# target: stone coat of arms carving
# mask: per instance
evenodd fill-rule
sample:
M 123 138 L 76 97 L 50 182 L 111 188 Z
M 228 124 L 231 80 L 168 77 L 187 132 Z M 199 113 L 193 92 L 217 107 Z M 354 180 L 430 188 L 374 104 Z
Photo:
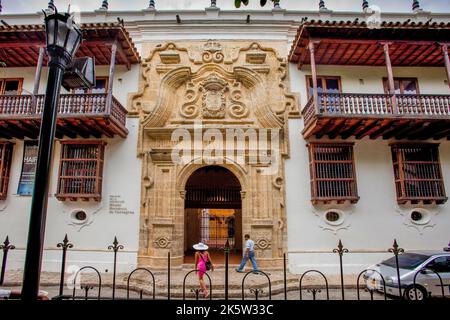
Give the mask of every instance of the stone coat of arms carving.
M 203 118 L 225 118 L 225 113 L 226 99 L 225 94 L 228 89 L 227 82 L 219 78 L 216 74 L 212 74 L 209 78 L 205 80 L 201 83 L 201 87 L 203 92 L 202 97 L 202 112 Z

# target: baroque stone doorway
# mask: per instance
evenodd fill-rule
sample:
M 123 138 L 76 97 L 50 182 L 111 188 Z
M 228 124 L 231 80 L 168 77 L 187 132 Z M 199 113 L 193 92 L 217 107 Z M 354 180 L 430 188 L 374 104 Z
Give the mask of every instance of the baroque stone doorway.
M 235 262 L 239 261 L 242 251 L 242 204 L 241 193 L 242 189 L 239 181 L 233 173 L 224 167 L 211 165 L 213 166 L 206 166 L 196 170 L 189 178 L 186 184 L 185 206 L 184 259 L 184 263 L 192 263 L 194 252 L 192 247 L 195 243 L 202 242 L 208 245 L 214 263 L 219 264 L 223 263 L 224 258 L 223 249 L 228 239 L 231 248 L 230 257 L 231 262 Z
M 139 92 L 130 95 L 128 116 L 139 117 L 139 127 L 137 152 L 142 161 L 141 212 L 138 263 L 141 267 L 166 268 L 170 257 L 171 267 L 182 267 L 187 247 L 186 233 L 186 185 L 190 177 L 199 169 L 213 165 L 226 168 L 239 180 L 241 209 L 231 208 L 242 219 L 240 241 L 243 234 L 249 233 L 255 242 L 255 252 L 260 268 L 280 268 L 283 264 L 283 255 L 286 251 L 287 237 L 285 206 L 285 183 L 284 162 L 290 155 L 288 129 L 288 118 L 299 118 L 298 98 L 289 91 L 287 55 L 285 42 L 267 41 L 263 43 L 243 41 L 192 40 L 179 43 L 143 43 L 142 55 L 146 57 L 142 62 Z M 183 158 L 173 156 L 173 152 L 182 144 Z

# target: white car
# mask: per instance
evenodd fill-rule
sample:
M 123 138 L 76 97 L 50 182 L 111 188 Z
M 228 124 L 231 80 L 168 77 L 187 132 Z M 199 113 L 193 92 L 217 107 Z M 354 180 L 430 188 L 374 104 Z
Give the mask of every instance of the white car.
M 432 251 L 415 251 L 401 254 L 398 257 L 401 291 L 404 298 L 410 300 L 419 300 L 423 300 L 429 297 L 442 297 L 442 289 L 446 297 L 450 297 L 450 253 L 446 252 Z M 368 289 L 384 292 L 384 288 L 382 279 L 378 272 L 382 275 L 385 281 L 386 290 L 386 294 L 399 297 L 400 293 L 399 290 L 396 263 L 395 256 L 389 259 L 368 268 L 364 276 Z M 416 290 L 414 290 L 414 278 L 416 275 Z M 442 285 L 439 277 L 439 275 L 442 280 Z

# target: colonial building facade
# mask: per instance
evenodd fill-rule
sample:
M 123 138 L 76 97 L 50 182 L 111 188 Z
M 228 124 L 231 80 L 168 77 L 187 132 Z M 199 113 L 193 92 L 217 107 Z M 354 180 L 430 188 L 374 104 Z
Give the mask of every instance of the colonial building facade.
M 281 268 L 286 253 L 291 273 L 313 268 L 336 274 L 338 261 L 332 251 L 340 238 L 349 250 L 345 272 L 353 273 L 384 258 L 395 237 L 404 249 L 442 249 L 449 241 L 450 222 L 446 191 L 450 181 L 450 113 L 448 40 L 450 15 L 426 12 L 416 7 L 414 13 L 379 13 L 365 6 L 361 12 L 335 12 L 322 7 L 317 12 L 287 11 L 277 6 L 271 10 L 225 11 L 214 5 L 203 10 L 180 11 L 158 10 L 152 5 L 144 10 L 118 12 L 105 9 L 79 14 L 85 39 L 79 55 L 96 57 L 97 86 L 89 91 L 62 92 L 47 221 L 44 270 L 58 271 L 60 266 L 57 244 L 67 235 L 74 245 L 67 262 L 71 265 L 95 265 L 103 270 L 111 267 L 111 252 L 107 249 L 116 235 L 125 248 L 120 252 L 119 271 L 129 271 L 137 267 L 166 268 L 169 253 L 173 268 L 191 262 L 193 243 L 205 241 L 220 260 L 227 241 L 237 259 L 241 255 L 243 234 L 250 233 L 255 241 L 257 258 L 262 268 Z M 30 198 L 45 79 L 44 33 L 41 14 L 2 15 L 0 58 L 5 65 L 0 70 L 0 171 L 0 237 L 8 236 L 17 248 L 10 253 L 10 268 L 22 269 L 27 235 Z

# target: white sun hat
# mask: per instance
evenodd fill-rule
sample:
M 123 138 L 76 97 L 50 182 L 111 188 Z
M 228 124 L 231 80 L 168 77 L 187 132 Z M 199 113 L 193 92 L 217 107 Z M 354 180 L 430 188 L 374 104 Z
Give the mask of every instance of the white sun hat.
M 193 245 L 193 248 L 196 250 L 203 251 L 208 250 L 208 246 L 205 244 L 201 242 L 200 243 Z

